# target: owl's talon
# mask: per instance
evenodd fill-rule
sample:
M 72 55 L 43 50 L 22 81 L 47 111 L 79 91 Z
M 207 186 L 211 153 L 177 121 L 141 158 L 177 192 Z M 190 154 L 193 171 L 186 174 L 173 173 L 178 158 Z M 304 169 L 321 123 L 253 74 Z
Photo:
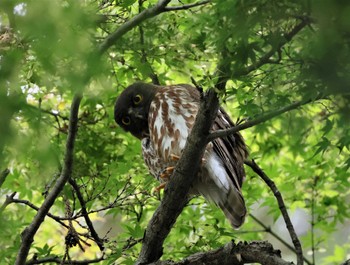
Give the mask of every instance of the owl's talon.
M 154 192 L 158 192 L 159 194 L 160 190 L 164 189 L 167 183 L 165 182 L 162 183 L 158 186 L 154 188 Z
M 170 154 L 170 156 L 171 160 L 176 161 L 180 160 L 180 156 L 174 154 Z
M 172 174 L 175 168 L 174 166 L 170 166 L 172 167 L 168 167 L 164 169 L 162 173 L 161 173 L 159 177 L 162 179 L 168 179 Z

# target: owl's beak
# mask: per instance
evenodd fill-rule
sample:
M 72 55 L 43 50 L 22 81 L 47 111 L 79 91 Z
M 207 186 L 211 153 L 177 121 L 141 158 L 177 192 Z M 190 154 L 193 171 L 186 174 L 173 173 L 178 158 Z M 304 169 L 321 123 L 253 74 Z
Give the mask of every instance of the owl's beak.
M 143 108 L 129 108 L 128 113 L 131 117 L 131 115 L 135 118 L 142 120 L 146 119 L 145 115 L 143 113 Z

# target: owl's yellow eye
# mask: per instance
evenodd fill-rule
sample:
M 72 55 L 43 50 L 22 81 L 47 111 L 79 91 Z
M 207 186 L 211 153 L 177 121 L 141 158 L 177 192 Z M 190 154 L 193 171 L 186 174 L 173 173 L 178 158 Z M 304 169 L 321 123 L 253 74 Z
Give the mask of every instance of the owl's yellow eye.
M 122 119 L 122 123 L 125 125 L 130 125 L 131 120 L 130 119 L 130 118 L 126 116 L 127 117 L 123 117 Z
M 142 95 L 138 94 L 135 96 L 134 96 L 133 100 L 135 105 L 139 104 L 143 99 Z

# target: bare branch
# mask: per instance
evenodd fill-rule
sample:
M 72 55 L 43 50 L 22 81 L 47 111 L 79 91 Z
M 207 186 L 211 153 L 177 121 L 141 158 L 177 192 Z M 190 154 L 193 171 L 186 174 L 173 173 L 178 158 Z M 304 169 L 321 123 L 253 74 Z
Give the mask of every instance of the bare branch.
M 239 242 L 237 245 L 233 242 L 228 243 L 224 246 L 218 249 L 206 252 L 198 253 L 192 255 L 179 262 L 169 261 L 160 261 L 149 264 L 151 265 L 199 265 L 203 264 L 224 265 L 239 265 L 251 263 L 257 263 L 267 265 L 292 265 L 292 262 L 288 262 L 282 259 L 279 250 L 275 250 L 269 242 L 263 241 L 255 241 L 257 242 L 245 243 Z
M 33 242 L 33 238 L 49 211 L 58 195 L 62 190 L 64 186 L 68 180 L 71 176 L 73 165 L 73 158 L 74 144 L 76 136 L 78 125 L 78 115 L 80 103 L 82 98 L 82 94 L 76 94 L 72 102 L 71 107 L 69 126 L 69 130 L 66 145 L 66 152 L 65 154 L 63 168 L 60 176 L 57 180 L 54 186 L 48 194 L 45 200 L 30 225 L 24 229 L 25 230 L 21 233 L 22 239 L 21 245 L 16 259 L 16 265 L 24 265 L 28 255 L 30 247 Z
M 275 184 L 253 160 L 250 161 L 246 160 L 245 163 L 247 165 L 263 179 L 273 193 L 277 200 L 279 208 L 281 212 L 285 222 L 288 231 L 292 240 L 297 256 L 297 263 L 298 265 L 302 265 L 303 263 L 303 254 L 301 244 L 296 233 L 292 223 L 289 216 L 282 196 Z
M 170 7 L 168 6 L 164 8 L 166 12 L 167 11 L 172 11 L 185 10 L 195 7 L 203 5 L 205 5 L 211 2 L 210 0 L 205 0 L 207 1 L 201 1 L 190 4 L 186 4 L 179 6 L 170 6 Z
M 1 207 L 0 212 L 1 213 L 6 206 L 12 203 L 24 204 L 37 211 L 39 211 L 40 208 L 33 204 L 27 200 L 15 199 L 14 197 L 16 193 L 17 192 L 15 192 L 10 195 L 7 196 L 5 202 L 3 206 Z M 54 215 L 48 212 L 47 215 L 47 216 L 51 218 L 57 222 L 61 225 L 68 229 L 70 227 L 63 222 L 62 221 L 61 217 L 57 216 Z

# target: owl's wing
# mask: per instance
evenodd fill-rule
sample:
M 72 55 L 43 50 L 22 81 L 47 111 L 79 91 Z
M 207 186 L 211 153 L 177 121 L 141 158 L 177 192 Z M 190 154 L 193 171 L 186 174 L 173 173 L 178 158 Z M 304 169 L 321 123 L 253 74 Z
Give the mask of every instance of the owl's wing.
M 150 174 L 158 180 L 160 180 L 159 178 L 163 163 L 160 158 L 156 153 L 154 149 L 153 145 L 150 139 L 146 137 L 141 140 L 141 144 L 142 154 L 145 163 L 149 170 Z
M 237 189 L 237 190 L 241 190 L 242 183 L 245 177 L 244 165 L 244 161 L 248 155 L 248 151 L 243 139 L 240 133 L 235 133 L 226 137 L 218 138 L 213 141 L 213 145 L 214 151 L 222 161 L 227 173 Z M 215 130 L 227 129 L 233 127 L 234 125 L 230 118 L 223 108 L 218 109 L 218 114 L 214 122 L 212 129 Z

